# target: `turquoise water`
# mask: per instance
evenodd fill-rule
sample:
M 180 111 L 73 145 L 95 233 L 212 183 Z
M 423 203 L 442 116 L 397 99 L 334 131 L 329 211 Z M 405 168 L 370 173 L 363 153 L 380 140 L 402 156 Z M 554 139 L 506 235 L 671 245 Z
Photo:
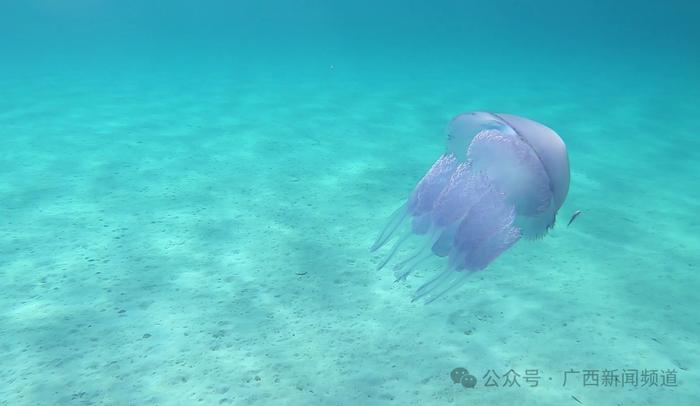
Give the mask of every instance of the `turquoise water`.
M 0 2 L 0 404 L 6 405 L 218 405 L 384 405 L 488 404 L 493 405 L 700 405 L 700 295 L 698 216 L 700 164 L 700 6 L 688 1 L 457 2 L 238 1 L 234 2 L 40 1 Z M 374 271 L 386 252 L 368 253 L 374 238 L 444 148 L 446 123 L 459 112 L 482 110 L 513 113 L 555 128 L 567 144 L 571 166 L 571 189 L 554 228 L 543 240 L 521 242 L 458 289 L 430 305 L 410 301 L 414 290 L 434 275 L 440 261 L 428 262 L 406 281 L 395 283 L 391 270 Z M 454 382 L 449 373 L 460 366 L 478 379 L 474 389 Z M 504 379 L 510 369 L 520 375 L 517 387 Z M 565 223 L 576 210 L 584 211 L 569 228 Z

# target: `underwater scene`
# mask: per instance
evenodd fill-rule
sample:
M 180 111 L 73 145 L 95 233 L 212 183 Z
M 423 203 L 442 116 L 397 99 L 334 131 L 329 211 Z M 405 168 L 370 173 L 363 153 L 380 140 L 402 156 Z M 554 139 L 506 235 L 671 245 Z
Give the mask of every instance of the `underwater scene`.
M 24 0 L 1 0 L 0 13 L 0 405 L 613 405 L 700 405 L 700 2 L 685 0 L 493 0 L 352 0 Z

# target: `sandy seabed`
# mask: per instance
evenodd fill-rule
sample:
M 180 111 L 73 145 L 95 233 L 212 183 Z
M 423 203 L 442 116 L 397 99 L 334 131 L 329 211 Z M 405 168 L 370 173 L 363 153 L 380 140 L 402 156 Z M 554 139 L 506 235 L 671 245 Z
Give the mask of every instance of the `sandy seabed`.
M 698 218 L 700 143 L 697 104 L 680 102 L 700 95 L 698 83 L 671 77 L 653 87 L 634 87 L 635 79 L 612 81 L 595 88 L 582 80 L 524 81 L 514 86 L 487 75 L 456 84 L 446 80 L 413 81 L 400 77 L 383 81 L 361 80 L 337 67 L 314 80 L 267 79 L 210 81 L 176 86 L 166 80 L 86 78 L 6 81 L 0 108 L 0 405 L 120 404 L 421 405 L 441 404 L 544 405 L 700 405 L 700 294 Z M 487 109 L 531 117 L 556 129 L 568 144 L 572 171 L 571 191 L 552 232 L 544 240 L 522 242 L 453 293 L 430 305 L 410 302 L 411 293 L 442 267 L 438 259 L 426 264 L 404 282 L 395 283 L 391 270 L 374 271 L 386 250 L 370 254 L 368 248 L 386 220 L 442 151 L 445 124 L 458 112 Z M 582 374 L 571 374 L 563 386 L 564 370 L 658 370 L 659 380 L 677 378 L 676 386 L 583 386 Z M 487 371 L 503 374 L 511 369 L 520 374 L 519 387 L 484 387 Z M 463 366 L 479 379 L 472 390 L 451 382 L 450 370 Z M 525 371 L 537 369 L 540 379 L 536 388 L 524 382 Z M 569 228 L 565 224 L 576 209 L 584 212 Z

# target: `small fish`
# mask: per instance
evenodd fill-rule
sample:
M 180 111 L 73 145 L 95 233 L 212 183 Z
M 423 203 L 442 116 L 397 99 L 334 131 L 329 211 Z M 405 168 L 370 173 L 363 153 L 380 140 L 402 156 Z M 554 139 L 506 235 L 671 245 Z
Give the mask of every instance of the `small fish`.
M 567 227 L 571 225 L 572 223 L 582 212 L 581 210 L 578 210 L 574 212 L 567 225 Z

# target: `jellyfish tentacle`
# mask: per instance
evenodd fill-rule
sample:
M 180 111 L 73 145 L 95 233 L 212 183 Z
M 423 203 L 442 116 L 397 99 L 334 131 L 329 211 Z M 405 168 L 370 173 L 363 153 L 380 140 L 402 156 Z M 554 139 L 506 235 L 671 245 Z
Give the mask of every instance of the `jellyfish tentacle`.
M 455 248 L 461 257 L 461 265 L 470 270 L 479 270 L 485 268 L 490 262 L 516 242 L 520 236 L 519 230 L 514 226 L 515 216 L 515 208 L 505 200 L 505 195 L 493 189 L 487 193 L 471 208 L 469 213 L 459 225 L 454 241 Z
M 377 270 L 381 270 L 392 258 L 396 253 L 401 246 L 408 238 L 411 234 L 410 230 L 406 230 L 403 234 L 394 244 L 391 250 L 377 267 Z
M 487 190 L 488 184 L 484 174 L 476 170 L 472 167 L 471 162 L 466 162 L 459 165 L 451 177 L 449 182 L 437 198 L 433 212 L 434 221 L 436 225 L 443 227 L 448 227 L 460 221 L 467 213 L 470 208 L 481 196 Z
M 412 302 L 424 298 L 426 299 L 425 304 L 429 304 L 451 290 L 465 282 L 467 278 L 472 272 L 457 269 L 448 265 L 447 269 L 437 277 L 419 288 L 414 295 Z
M 468 278 L 472 272 L 464 271 L 455 271 L 454 273 L 458 275 L 453 278 L 451 282 L 445 283 L 441 285 L 446 287 L 437 293 L 429 297 L 431 298 L 426 299 L 425 304 L 429 304 L 438 299 L 448 292 L 454 290 L 465 282 Z M 431 292 L 435 292 L 434 288 Z
M 428 248 L 432 246 L 437 239 L 439 238 L 440 234 L 440 229 L 432 229 L 428 232 L 428 236 L 426 239 L 424 244 L 412 255 L 406 259 L 400 262 L 394 266 L 394 271 L 396 272 L 400 270 L 408 264 L 411 264 L 410 268 L 416 265 L 416 262 L 421 260 L 422 256 Z M 428 253 L 428 257 L 432 254 Z
M 394 234 L 394 233 L 404 221 L 408 215 L 407 207 L 407 203 L 405 203 L 393 212 L 389 220 L 382 231 L 379 235 L 370 249 L 370 252 L 373 252 L 385 245 L 388 241 Z
M 408 204 L 408 210 L 415 216 L 427 213 L 432 211 L 436 199 L 447 184 L 458 165 L 456 157 L 452 154 L 443 154 L 432 166 L 415 187 Z
M 488 238 L 480 243 L 465 260 L 464 265 L 467 269 L 480 270 L 485 268 L 502 253 L 515 244 L 520 238 L 521 234 L 519 229 L 509 225 L 507 225 L 498 230 Z
M 401 269 L 396 269 L 395 276 L 396 277 L 395 282 L 403 280 L 419 266 L 423 262 L 432 256 L 432 252 L 428 252 L 420 256 L 414 256 L 412 260 L 410 265 L 405 268 L 401 273 L 397 271 Z
M 445 280 L 449 278 L 454 271 L 450 267 L 446 267 L 443 271 L 435 277 L 430 280 L 419 287 L 414 294 L 412 301 L 413 302 L 419 299 L 427 294 L 431 290 Z
M 440 229 L 434 228 L 429 231 L 424 243 L 420 247 L 414 254 L 398 263 L 395 265 L 394 270 L 399 270 L 407 264 L 419 256 L 424 252 L 439 238 L 440 234 Z

